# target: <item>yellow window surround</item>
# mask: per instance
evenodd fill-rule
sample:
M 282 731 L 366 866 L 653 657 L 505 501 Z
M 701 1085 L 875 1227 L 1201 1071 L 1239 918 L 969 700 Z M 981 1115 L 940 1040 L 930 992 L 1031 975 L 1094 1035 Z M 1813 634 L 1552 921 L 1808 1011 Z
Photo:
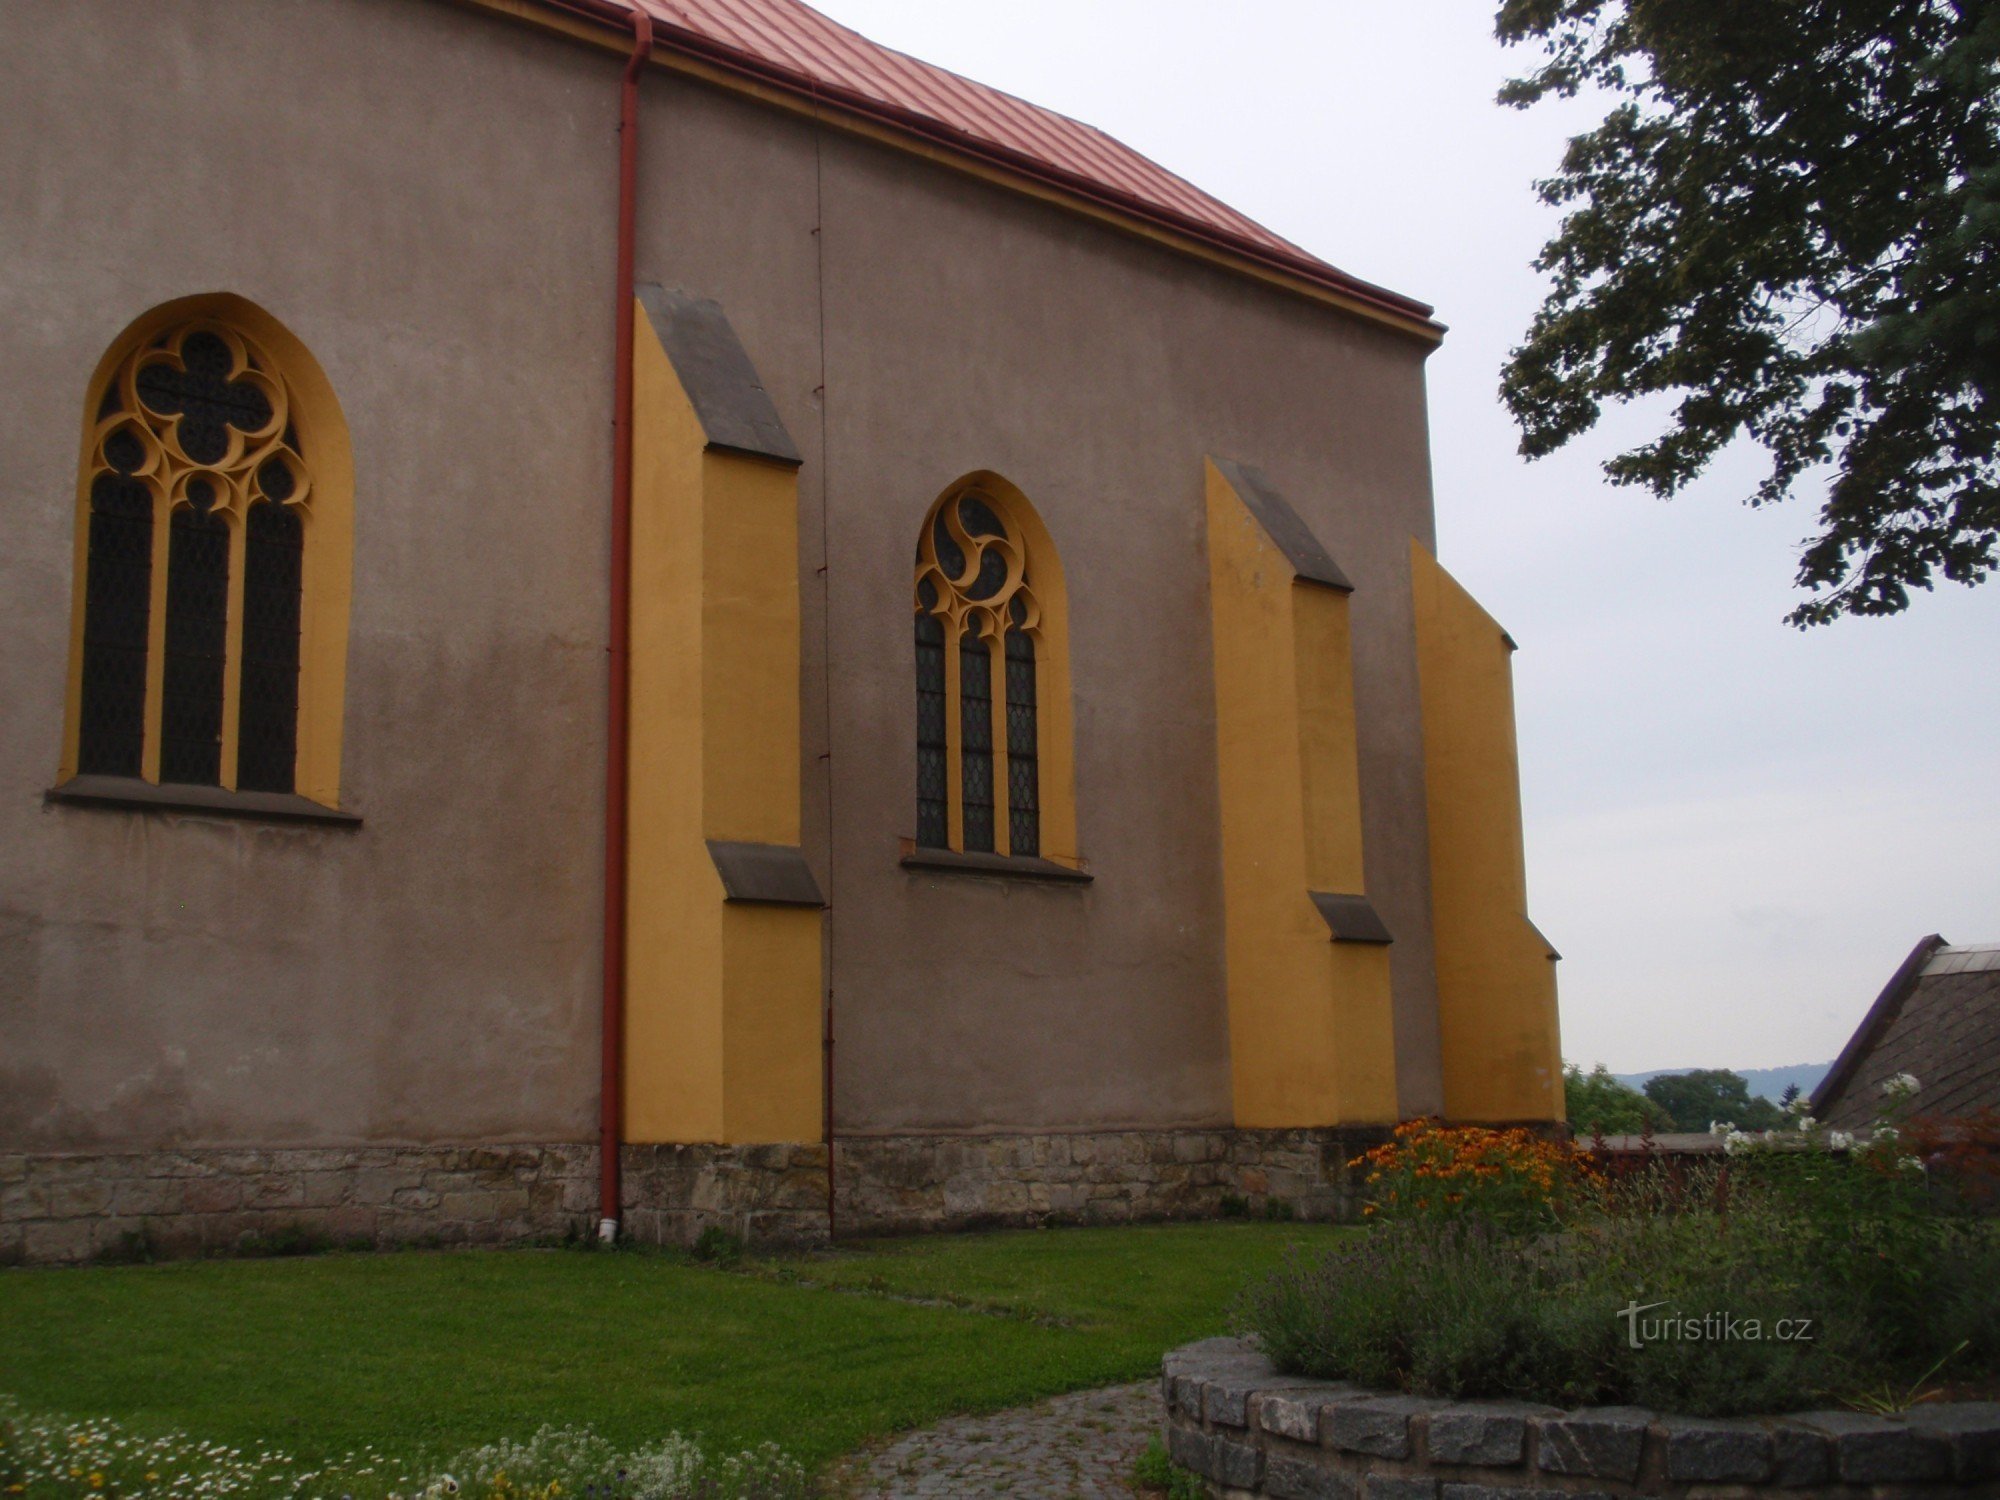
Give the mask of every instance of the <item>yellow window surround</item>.
M 1077 869 L 1067 645 L 1067 604 L 1061 568 L 1051 537 L 1024 495 L 1000 476 L 981 470 L 949 486 L 926 513 L 917 550 L 913 604 L 918 620 L 935 620 L 942 649 L 944 827 L 918 830 L 917 846 L 967 852 L 966 744 L 961 644 L 967 637 L 984 644 L 989 665 L 991 824 L 990 852 L 1003 857 L 1033 857 Z M 1028 641 L 1033 653 L 1037 798 L 1032 819 L 1033 843 L 1016 833 L 1010 770 L 1007 641 L 1010 634 Z M 984 852 L 985 839 L 975 838 L 973 852 Z
M 243 696 L 246 556 L 251 506 L 275 502 L 297 521 L 300 555 L 298 672 L 292 792 L 329 808 L 338 807 L 348 608 L 351 588 L 352 470 L 347 424 L 327 379 L 303 344 L 270 315 L 241 297 L 218 293 L 164 303 L 132 322 L 106 350 L 88 386 L 78 469 L 70 665 L 60 775 L 65 783 L 79 774 L 85 687 L 85 624 L 90 581 L 93 487 L 107 475 L 143 489 L 151 508 L 140 779 L 157 785 L 161 779 L 170 555 L 174 513 L 199 509 L 227 529 L 227 558 L 219 764 L 213 784 L 228 792 L 237 788 Z M 188 341 L 227 351 L 222 379 L 252 411 L 240 424 L 233 418 L 195 439 L 188 410 L 160 398 L 156 371 L 150 396 L 144 379 L 156 369 L 186 379 Z

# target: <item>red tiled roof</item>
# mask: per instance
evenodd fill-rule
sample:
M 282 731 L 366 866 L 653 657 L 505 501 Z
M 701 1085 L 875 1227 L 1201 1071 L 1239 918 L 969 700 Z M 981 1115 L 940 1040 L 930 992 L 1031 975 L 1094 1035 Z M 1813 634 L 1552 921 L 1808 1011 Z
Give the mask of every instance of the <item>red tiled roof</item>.
M 1403 320 L 1423 321 L 1432 310 L 1427 305 L 1354 278 L 1271 231 L 1096 128 L 876 43 L 795 0 L 616 0 L 616 9 L 642 4 L 656 24 L 656 44 L 687 53 L 970 152 L 1370 303 Z M 603 0 L 581 2 L 602 15 Z

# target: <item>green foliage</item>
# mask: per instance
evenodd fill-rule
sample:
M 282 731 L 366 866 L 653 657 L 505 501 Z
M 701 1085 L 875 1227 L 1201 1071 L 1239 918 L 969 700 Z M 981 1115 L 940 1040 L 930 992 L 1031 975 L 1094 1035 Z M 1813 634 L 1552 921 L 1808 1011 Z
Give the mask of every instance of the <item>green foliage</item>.
M 1976 585 L 1995 568 L 2000 519 L 2000 7 L 1938 0 L 1822 0 L 1745 4 L 1735 0 L 1502 0 L 1496 30 L 1507 43 L 1540 43 L 1543 63 L 1501 91 L 1511 106 L 1601 90 L 1615 100 L 1599 127 L 1572 140 L 1558 172 L 1538 189 L 1566 217 L 1537 262 L 1554 286 L 1503 374 L 1502 395 L 1523 429 L 1522 452 L 1542 457 L 1592 428 L 1604 403 L 1660 395 L 1676 401 L 1665 432 L 1605 465 L 1609 478 L 1669 497 L 1700 475 L 1723 446 L 1745 435 L 1768 451 L 1772 467 L 1749 501 L 1768 505 L 1830 470 L 1818 531 L 1804 546 L 1796 581 L 1810 596 L 1787 617 L 1795 626 L 1898 611 L 1936 576 Z
M 1133 1487 L 1142 1493 L 1164 1497 L 1164 1500 L 1207 1500 L 1208 1490 L 1200 1477 L 1172 1461 L 1164 1444 L 1158 1436 L 1154 1436 L 1135 1462 L 1133 1474 Z
M 1786 1115 L 1767 1099 L 1750 1095 L 1746 1081 L 1732 1070 L 1706 1069 L 1657 1076 L 1646 1081 L 1644 1095 L 1666 1119 L 1666 1128 L 1679 1132 L 1706 1133 L 1716 1123 L 1730 1123 L 1745 1131 L 1775 1129 L 1786 1122 Z
M 1219 1198 L 1218 1211 L 1223 1219 L 1242 1219 L 1249 1216 L 1250 1208 L 1249 1200 L 1244 1196 L 1233 1194 L 1224 1194 Z
M 1289 1245 L 1325 1247 L 1355 1232 L 1329 1225 L 1250 1222 L 911 1237 L 817 1255 L 748 1260 L 732 1275 L 669 1254 L 473 1252 L 182 1262 L 133 1267 L 0 1271 L 0 1388 L 38 1410 L 104 1414 L 145 1432 L 173 1428 L 249 1451 L 269 1445 L 316 1464 L 370 1444 L 387 1453 L 450 1452 L 529 1433 L 542 1423 L 588 1428 L 628 1452 L 677 1429 L 722 1454 L 777 1441 L 809 1468 L 895 1430 L 1154 1375 L 1167 1348 L 1225 1331 L 1229 1301 L 1245 1279 L 1276 1268 Z
M 729 1267 L 737 1265 L 743 1258 L 744 1246 L 740 1237 L 718 1226 L 711 1225 L 703 1229 L 697 1237 L 691 1252 L 695 1261 Z
M 1572 1062 L 1564 1067 L 1564 1090 L 1567 1121 L 1577 1139 L 1587 1139 L 1596 1135 L 1638 1135 L 1668 1128 L 1666 1113 L 1643 1094 L 1616 1079 L 1601 1062 L 1588 1073 Z

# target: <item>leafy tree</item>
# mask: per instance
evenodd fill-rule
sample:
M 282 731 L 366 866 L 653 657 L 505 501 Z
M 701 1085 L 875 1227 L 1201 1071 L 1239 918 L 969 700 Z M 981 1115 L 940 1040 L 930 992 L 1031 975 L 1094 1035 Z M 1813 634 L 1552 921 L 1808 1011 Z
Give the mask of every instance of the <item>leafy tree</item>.
M 1772 1129 L 1783 1123 L 1783 1115 L 1768 1099 L 1750 1096 L 1746 1079 L 1732 1070 L 1710 1069 L 1655 1076 L 1646 1082 L 1643 1094 L 1665 1114 L 1673 1131 L 1704 1132 L 1715 1122 L 1729 1122 L 1744 1130 Z
M 1644 1095 L 1620 1081 L 1600 1062 L 1587 1075 L 1574 1063 L 1564 1065 L 1564 1086 L 1567 1120 L 1577 1138 L 1598 1135 L 1642 1134 L 1649 1128 L 1660 1130 L 1668 1128 L 1665 1113 Z
M 1518 107 L 1596 89 L 1617 97 L 1600 126 L 1571 140 L 1558 173 L 1537 187 L 1566 216 L 1537 261 L 1554 286 L 1503 374 L 1502 395 L 1521 426 L 1523 454 L 1545 456 L 1594 426 L 1604 403 L 1662 394 L 1678 399 L 1663 433 L 1606 463 L 1609 478 L 1669 497 L 1697 477 L 1728 442 L 1746 435 L 1768 451 L 1772 467 L 1749 503 L 1775 503 L 1831 467 L 1817 534 L 1806 540 L 1796 582 L 1809 596 L 1786 617 L 1801 628 L 1847 615 L 1895 614 L 1937 575 L 1972 586 L 1995 568 L 2000 512 L 2000 2 L 1975 0 L 1501 0 L 1496 32 L 1507 43 L 1540 42 L 1542 65 L 1503 87 L 1501 101 Z

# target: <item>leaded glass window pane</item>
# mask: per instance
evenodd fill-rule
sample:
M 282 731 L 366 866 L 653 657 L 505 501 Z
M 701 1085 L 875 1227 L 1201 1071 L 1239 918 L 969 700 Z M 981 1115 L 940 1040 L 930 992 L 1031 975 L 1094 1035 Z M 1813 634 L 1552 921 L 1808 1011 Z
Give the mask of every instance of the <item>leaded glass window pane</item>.
M 175 507 L 170 520 L 160 772 L 160 781 L 212 785 L 219 784 L 227 616 L 229 533 L 227 522 L 212 509 L 214 491 L 202 480 L 190 485 L 191 504 Z
M 960 641 L 961 795 L 963 847 L 967 852 L 992 852 L 995 847 L 991 654 L 987 643 L 967 633 Z
M 1008 796 L 1010 852 L 1018 857 L 1039 855 L 1038 729 L 1036 695 L 1036 661 L 1034 641 L 1018 629 L 1006 635 L 1006 677 Z
M 918 735 L 917 742 L 918 815 L 917 844 L 930 848 L 949 847 L 947 697 L 944 626 L 934 615 L 920 614 L 916 621 Z
M 78 768 L 81 773 L 137 777 L 142 772 L 148 633 L 150 624 L 153 535 L 153 498 L 144 482 L 105 473 L 92 481 L 85 590 L 82 701 L 79 721 Z
M 243 790 L 286 792 L 294 790 L 298 691 L 303 528 L 296 510 L 267 501 L 251 507 L 246 534 L 237 786 Z M 262 479 L 267 495 L 276 487 L 290 494 L 293 481 L 281 462 L 274 460 L 264 467 L 279 471 Z

